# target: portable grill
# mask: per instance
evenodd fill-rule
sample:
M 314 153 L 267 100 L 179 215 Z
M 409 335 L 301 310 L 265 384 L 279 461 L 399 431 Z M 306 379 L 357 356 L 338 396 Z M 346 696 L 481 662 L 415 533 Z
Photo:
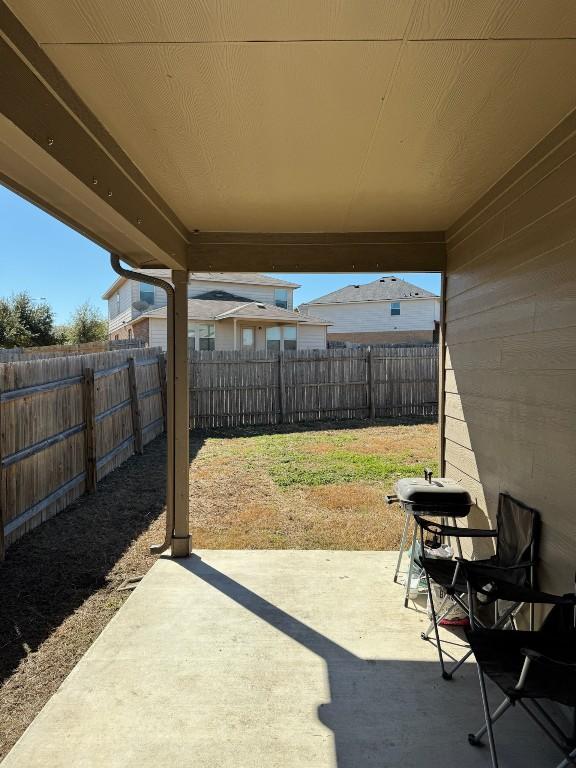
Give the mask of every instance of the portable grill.
M 425 469 L 423 478 L 403 478 L 398 480 L 395 486 L 395 494 L 386 497 L 388 504 L 400 503 L 405 511 L 405 520 L 398 559 L 393 582 L 397 582 L 401 566 L 411 521 L 414 516 L 421 515 L 425 517 L 437 517 L 453 520 L 468 516 L 472 503 L 471 498 L 467 491 L 455 481 L 448 478 L 433 478 L 431 470 Z M 406 581 L 405 608 L 408 604 L 414 560 L 417 532 L 417 526 L 415 523 L 410 552 L 410 559 Z

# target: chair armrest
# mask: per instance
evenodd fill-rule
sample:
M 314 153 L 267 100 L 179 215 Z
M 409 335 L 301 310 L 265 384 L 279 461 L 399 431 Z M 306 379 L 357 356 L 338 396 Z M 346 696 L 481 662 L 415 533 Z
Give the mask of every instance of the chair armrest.
M 428 520 L 416 514 L 415 519 L 419 526 L 431 533 L 442 536 L 448 536 L 456 538 L 485 538 L 497 536 L 497 531 L 489 529 L 477 529 L 452 526 L 446 525 L 433 521 Z
M 461 559 L 459 562 L 464 576 L 474 591 L 492 599 L 500 599 L 515 602 L 520 602 L 532 604 L 541 604 L 575 606 L 576 602 L 576 595 L 572 593 L 561 595 L 556 595 L 539 591 L 527 586 L 516 584 L 500 575 L 521 568 L 525 568 L 531 565 L 531 561 L 507 569 L 483 562 L 477 562 Z
M 512 565 L 502 566 L 482 561 L 471 561 L 464 558 L 456 557 L 455 559 L 462 563 L 464 563 L 473 570 L 490 572 L 491 570 L 495 572 L 504 572 L 518 570 L 522 570 L 531 567 L 535 567 L 538 563 L 535 561 L 527 561 Z
M 576 662 L 569 662 L 554 658 L 541 653 L 535 650 L 527 648 L 521 648 L 520 651 L 524 656 L 534 662 L 544 663 L 561 669 L 572 670 L 576 670 Z

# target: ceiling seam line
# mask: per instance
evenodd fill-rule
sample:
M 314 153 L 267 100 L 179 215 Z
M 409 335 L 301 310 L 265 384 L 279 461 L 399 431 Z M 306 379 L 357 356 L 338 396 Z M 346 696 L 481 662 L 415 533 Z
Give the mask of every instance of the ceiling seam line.
M 576 35 L 572 36 L 542 37 L 477 37 L 421 38 L 318 38 L 268 39 L 196 40 L 162 40 L 96 41 L 38 41 L 40 46 L 49 47 L 64 46 L 93 47 L 97 46 L 106 47 L 147 45 L 151 46 L 162 45 L 197 45 L 260 44 L 327 43 L 392 43 L 396 42 L 413 43 L 441 43 L 460 42 L 464 43 L 503 42 L 549 42 L 576 41 Z
M 418 0 L 414 0 L 411 8 L 410 15 L 404 30 L 404 35 L 399 47 L 394 64 L 387 84 L 385 93 L 381 100 L 365 154 L 354 187 L 353 191 L 346 208 L 343 225 L 345 229 L 349 229 L 349 222 L 352 208 L 359 193 L 360 186 L 364 176 L 370 154 L 375 141 L 378 129 L 385 106 L 389 98 L 400 64 L 401 59 L 407 42 L 407 34 L 413 23 L 417 6 L 418 6 Z

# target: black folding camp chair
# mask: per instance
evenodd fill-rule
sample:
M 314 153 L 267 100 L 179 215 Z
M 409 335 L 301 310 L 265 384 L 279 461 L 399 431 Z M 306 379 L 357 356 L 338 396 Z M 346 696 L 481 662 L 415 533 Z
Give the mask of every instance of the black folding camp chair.
M 443 678 L 449 680 L 460 666 L 470 657 L 472 651 L 468 650 L 460 660 L 455 661 L 451 668 L 447 669 L 439 633 L 439 623 L 456 602 L 465 613 L 469 613 L 467 596 L 468 586 L 461 565 L 466 562 L 461 556 L 460 538 L 496 538 L 496 553 L 492 557 L 474 562 L 483 564 L 494 576 L 516 585 L 533 588 L 539 525 L 539 513 L 506 493 L 500 493 L 497 514 L 497 526 L 495 530 L 465 528 L 446 525 L 419 515 L 414 516 L 420 528 L 421 553 L 418 561 L 425 573 L 432 619 L 428 629 L 420 635 L 427 641 L 433 629 L 435 637 Z M 424 533 L 430 533 L 438 540 L 445 536 L 456 541 L 459 557 L 449 560 L 426 556 Z M 521 609 L 521 602 L 514 601 L 500 615 L 497 595 L 484 594 L 481 600 L 486 604 L 494 604 L 495 614 L 492 628 L 498 628 L 513 624 L 515 615 Z M 435 582 L 444 590 L 445 597 L 437 611 L 434 603 L 431 581 Z M 486 627 L 475 613 L 474 618 L 476 628 Z M 531 628 L 533 628 L 533 609 L 530 613 Z
M 472 627 L 477 596 L 498 594 L 499 599 L 527 604 L 533 608 L 535 603 L 554 606 L 539 631 L 513 631 L 474 628 L 467 633 L 470 646 L 476 658 L 485 720 L 485 725 L 476 732 L 468 736 L 469 743 L 474 746 L 481 745 L 483 736 L 487 734 L 493 768 L 499 768 L 492 725 L 512 706 L 518 704 L 561 750 L 564 758 L 557 768 L 576 765 L 576 594 L 560 596 L 534 591 L 494 576 L 493 571 L 477 563 L 465 563 L 463 568 L 469 587 L 469 608 Z M 562 729 L 543 705 L 542 700 L 556 702 L 572 709 L 573 723 L 572 731 L 569 735 Z M 487 698 L 485 676 L 489 677 L 504 692 L 505 698 L 491 715 Z

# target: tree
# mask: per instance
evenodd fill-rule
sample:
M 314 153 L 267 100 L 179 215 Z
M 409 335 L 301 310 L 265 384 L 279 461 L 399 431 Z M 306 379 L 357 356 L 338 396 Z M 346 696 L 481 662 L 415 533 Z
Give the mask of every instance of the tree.
M 85 302 L 75 310 L 66 331 L 67 341 L 70 343 L 79 344 L 94 341 L 106 340 L 108 337 L 108 325 L 106 320 L 99 310 L 88 302 Z
M 21 292 L 7 299 L 0 299 L 0 347 L 18 347 L 43 346 L 59 343 L 59 339 L 54 330 L 54 313 L 48 302 L 35 303 L 27 292 Z

